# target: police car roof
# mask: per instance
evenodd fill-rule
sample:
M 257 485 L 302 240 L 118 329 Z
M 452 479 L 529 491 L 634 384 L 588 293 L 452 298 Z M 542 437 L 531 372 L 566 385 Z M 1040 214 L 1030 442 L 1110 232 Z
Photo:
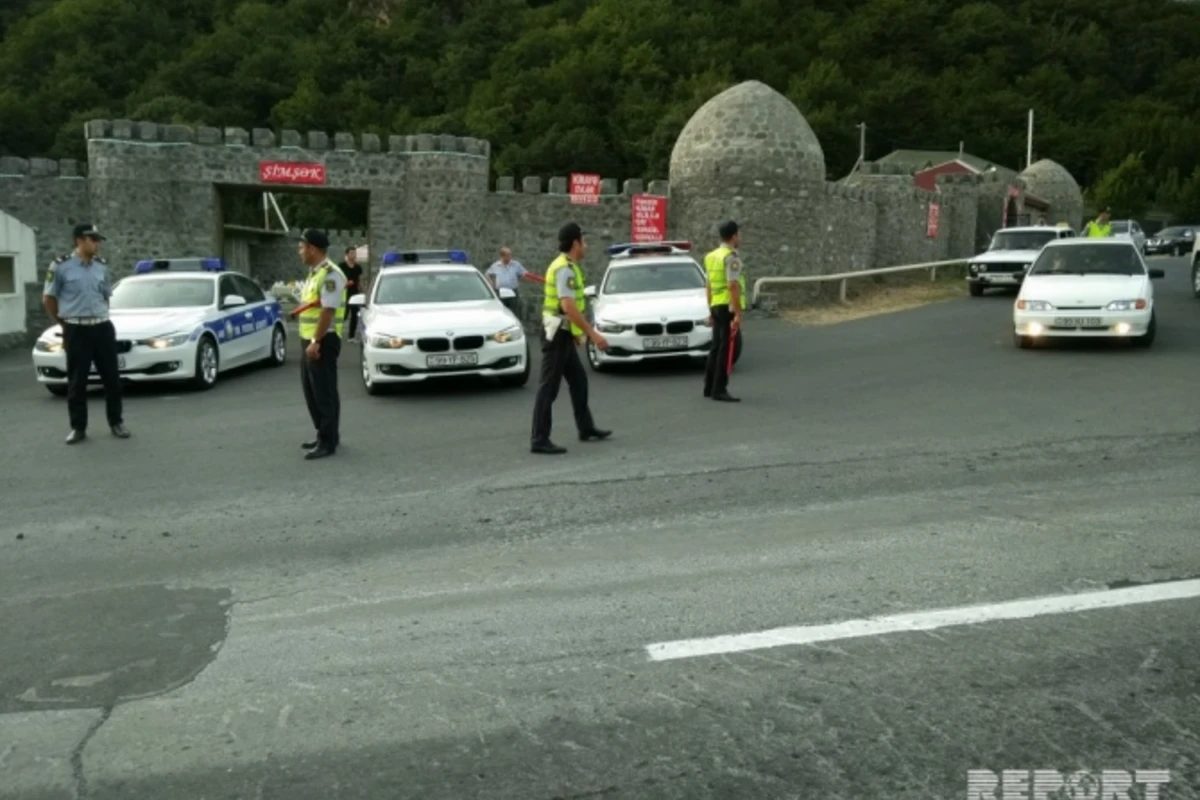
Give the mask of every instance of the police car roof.
M 380 270 L 380 275 L 421 272 L 427 273 L 434 272 L 474 272 L 478 274 L 479 270 L 475 266 L 468 264 L 430 262 L 414 264 L 399 264 L 383 266 Z
M 614 269 L 670 264 L 689 264 L 699 268 L 699 264 L 695 258 L 686 254 L 657 254 L 644 256 L 611 258 L 607 268 Z
M 134 269 L 134 274 L 147 274 L 169 272 L 199 272 L 218 273 L 227 271 L 227 265 L 224 259 L 215 257 L 178 257 L 176 258 L 144 259 L 137 262 Z
M 467 264 L 469 259 L 465 250 L 459 249 L 427 249 L 423 250 L 393 250 L 385 252 L 382 258 L 382 265 L 386 267 L 405 265 L 412 265 L 430 263 L 448 263 Z

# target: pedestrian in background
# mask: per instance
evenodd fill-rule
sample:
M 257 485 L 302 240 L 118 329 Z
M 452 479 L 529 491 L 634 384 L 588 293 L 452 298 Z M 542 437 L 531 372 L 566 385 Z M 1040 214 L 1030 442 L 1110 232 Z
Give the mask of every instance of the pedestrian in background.
M 502 303 L 520 319 L 521 315 L 520 292 L 519 285 L 522 278 L 535 282 L 544 283 L 545 279 L 529 271 L 519 262 L 512 259 L 511 250 L 507 247 L 502 247 L 499 252 L 499 259 L 491 264 L 486 272 L 489 281 L 496 290 L 509 289 L 515 293 L 513 298 L 501 298 Z
M 98 255 L 103 237 L 93 225 L 86 223 L 74 227 L 74 249 L 70 254 L 59 257 L 49 266 L 43 290 L 43 304 L 50 318 L 61 327 L 67 368 L 67 405 L 71 430 L 65 444 L 72 445 L 85 440 L 88 423 L 87 394 L 90 370 L 94 363 L 105 392 L 107 420 L 113 435 L 119 438 L 129 438 L 130 434 L 123 421 L 123 405 L 120 381 L 118 348 L 115 329 L 109 317 L 111 286 L 106 263 Z
M 351 246 L 346 249 L 340 268 L 346 279 L 346 286 L 345 297 L 347 302 L 348 329 L 346 335 L 346 340 L 353 343 L 356 339 L 360 306 L 350 306 L 348 302 L 351 297 L 362 292 L 363 267 L 357 263 L 357 247 Z

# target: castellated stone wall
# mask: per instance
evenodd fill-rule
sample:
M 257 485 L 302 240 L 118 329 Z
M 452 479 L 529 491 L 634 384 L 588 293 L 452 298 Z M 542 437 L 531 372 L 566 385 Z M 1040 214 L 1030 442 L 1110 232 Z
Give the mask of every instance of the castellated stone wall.
M 86 166 L 74 160 L 23 159 L 3 156 L 0 160 L 0 209 L 35 229 L 38 251 L 39 278 L 43 275 L 48 264 L 57 256 L 70 251 L 74 247 L 71 238 L 72 228 L 78 223 L 90 221 L 89 183 L 84 174 Z

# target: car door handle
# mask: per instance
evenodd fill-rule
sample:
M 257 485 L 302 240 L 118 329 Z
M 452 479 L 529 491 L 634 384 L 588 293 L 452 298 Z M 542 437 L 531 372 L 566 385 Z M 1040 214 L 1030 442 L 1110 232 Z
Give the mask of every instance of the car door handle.
M 254 313 L 250 311 L 246 311 L 248 312 L 245 312 L 244 316 L 248 318 L 252 318 Z

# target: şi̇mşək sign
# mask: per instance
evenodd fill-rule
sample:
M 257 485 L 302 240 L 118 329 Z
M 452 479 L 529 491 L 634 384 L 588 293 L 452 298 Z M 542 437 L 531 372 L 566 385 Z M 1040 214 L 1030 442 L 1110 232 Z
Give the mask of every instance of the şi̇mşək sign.
M 302 184 L 307 185 L 323 185 L 326 181 L 326 170 L 324 164 L 316 163 L 265 161 L 260 163 L 260 181 L 266 183 Z

